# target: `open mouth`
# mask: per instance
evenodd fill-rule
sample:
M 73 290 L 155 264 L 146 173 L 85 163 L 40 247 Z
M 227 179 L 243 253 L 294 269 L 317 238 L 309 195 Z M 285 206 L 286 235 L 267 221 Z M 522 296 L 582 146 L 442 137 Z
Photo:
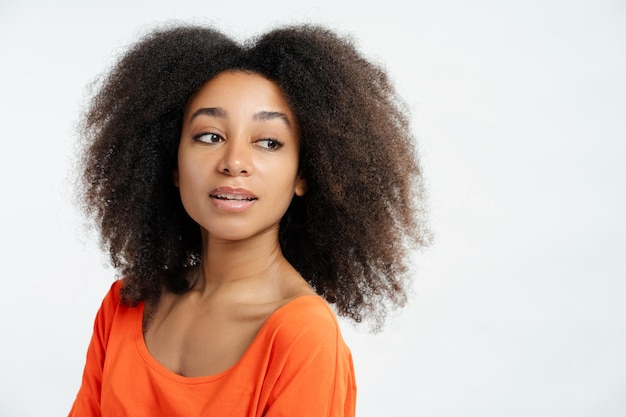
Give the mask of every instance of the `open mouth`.
M 238 201 L 253 201 L 257 199 L 257 198 L 249 196 L 233 194 L 211 194 L 210 196 L 213 198 L 221 200 Z

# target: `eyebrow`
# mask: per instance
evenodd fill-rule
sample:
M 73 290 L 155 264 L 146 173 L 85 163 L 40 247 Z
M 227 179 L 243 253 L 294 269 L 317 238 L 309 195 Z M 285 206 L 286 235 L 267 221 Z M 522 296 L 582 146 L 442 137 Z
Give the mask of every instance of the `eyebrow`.
M 286 114 L 280 112 L 272 111 L 260 111 L 254 114 L 254 120 L 268 120 L 279 119 L 283 121 L 289 127 L 291 127 L 291 122 Z
M 220 118 L 224 118 L 227 116 L 227 112 L 222 108 L 218 107 L 212 107 L 208 108 L 201 108 L 197 110 L 192 114 L 190 118 L 190 122 L 194 120 L 197 117 L 201 115 L 211 116 Z
M 289 127 L 293 126 L 291 122 L 287 115 L 281 112 L 273 111 L 259 111 L 254 114 L 253 120 L 269 120 L 280 119 Z M 190 122 L 200 115 L 210 116 L 220 118 L 226 118 L 227 114 L 226 110 L 220 107 L 209 107 L 207 108 L 201 108 L 197 110 L 192 114 L 190 118 Z

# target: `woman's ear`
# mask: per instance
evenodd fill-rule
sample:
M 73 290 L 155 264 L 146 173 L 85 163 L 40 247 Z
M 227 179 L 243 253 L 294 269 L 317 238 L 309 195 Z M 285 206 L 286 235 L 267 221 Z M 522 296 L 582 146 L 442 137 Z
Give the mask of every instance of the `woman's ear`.
M 302 197 L 306 193 L 307 189 L 306 182 L 301 173 L 298 173 L 296 180 L 294 192 L 296 196 Z
M 178 168 L 174 168 L 172 172 L 172 177 L 173 183 L 178 189 L 179 185 L 179 173 Z

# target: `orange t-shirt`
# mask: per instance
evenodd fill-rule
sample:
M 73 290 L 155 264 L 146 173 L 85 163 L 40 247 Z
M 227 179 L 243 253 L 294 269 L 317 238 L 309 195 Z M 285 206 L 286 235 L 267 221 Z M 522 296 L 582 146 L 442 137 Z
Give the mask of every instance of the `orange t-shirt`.
M 168 370 L 153 358 L 145 346 L 142 330 L 143 302 L 134 308 L 121 305 L 119 291 L 121 283 L 116 281 L 106 296 L 95 320 L 94 331 L 89 347 L 81 387 L 69 415 L 71 417 L 113 416 L 152 417 L 200 416 L 237 417 L 290 417 L 355 416 L 356 389 L 351 354 L 342 338 L 335 315 L 320 296 L 302 296 L 281 307 L 269 317 L 247 350 L 234 366 L 216 375 L 200 377 L 184 377 Z

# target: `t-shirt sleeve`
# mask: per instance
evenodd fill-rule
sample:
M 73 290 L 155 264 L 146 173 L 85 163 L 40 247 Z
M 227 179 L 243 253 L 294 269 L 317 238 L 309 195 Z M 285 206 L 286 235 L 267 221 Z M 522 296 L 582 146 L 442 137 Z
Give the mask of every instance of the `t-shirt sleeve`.
M 92 417 L 101 416 L 100 405 L 100 398 L 103 369 L 106 352 L 106 348 L 113 318 L 119 303 L 119 299 L 120 281 L 116 281 L 111 287 L 104 299 L 96 316 L 93 332 L 87 352 L 86 359 L 81 386 L 69 414 L 69 417 Z
M 281 328 L 275 344 L 276 363 L 273 367 L 274 376 L 267 376 L 274 381 L 264 415 L 268 417 L 351 417 L 355 416 L 356 390 L 355 379 L 351 354 L 343 340 L 334 314 L 324 305 L 312 314 L 306 313 Z

